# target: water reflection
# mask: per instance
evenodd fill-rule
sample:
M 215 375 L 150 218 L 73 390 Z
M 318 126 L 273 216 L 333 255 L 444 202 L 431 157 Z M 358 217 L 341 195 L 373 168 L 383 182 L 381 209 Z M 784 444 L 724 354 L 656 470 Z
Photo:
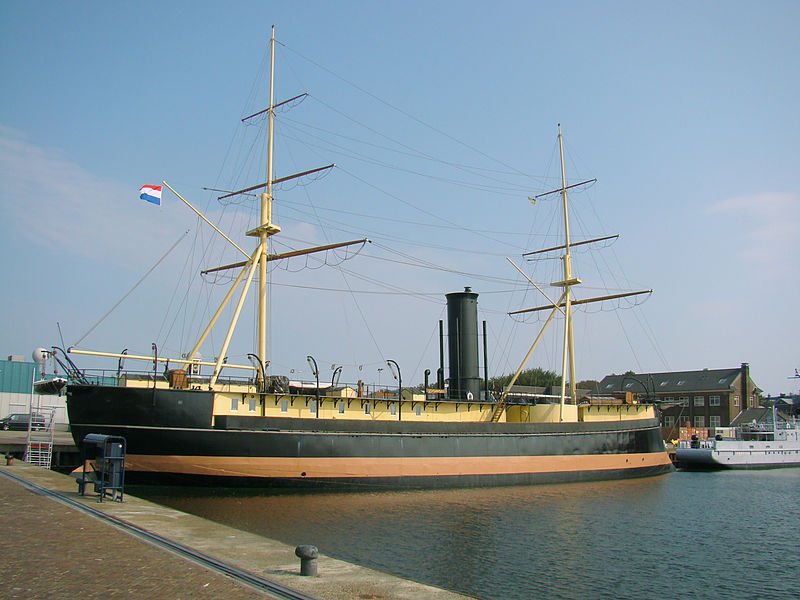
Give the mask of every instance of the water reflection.
M 483 598 L 661 597 L 670 593 L 694 594 L 703 589 L 715 595 L 728 588 L 739 594 L 743 585 L 753 587 L 759 597 L 792 595 L 791 587 L 753 567 L 752 540 L 775 540 L 758 546 L 768 562 L 797 556 L 799 468 L 767 472 L 683 473 L 639 480 L 482 489 L 343 493 L 290 493 L 264 489 L 136 488 L 129 492 L 196 515 L 291 544 L 314 543 L 326 554 L 413 579 Z M 731 577 L 748 576 L 746 584 L 731 585 Z

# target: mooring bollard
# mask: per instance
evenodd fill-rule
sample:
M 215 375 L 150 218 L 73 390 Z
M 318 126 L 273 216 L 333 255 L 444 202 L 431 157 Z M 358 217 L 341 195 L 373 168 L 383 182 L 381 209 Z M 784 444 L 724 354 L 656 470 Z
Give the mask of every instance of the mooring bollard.
M 6 465 L 9 466 L 13 465 L 14 458 L 13 454 L 9 453 L 5 456 L 6 461 Z
M 313 545 L 301 545 L 296 547 L 295 553 L 301 560 L 301 570 L 300 574 L 304 576 L 317 576 L 317 559 L 319 555 L 319 552 L 317 547 Z

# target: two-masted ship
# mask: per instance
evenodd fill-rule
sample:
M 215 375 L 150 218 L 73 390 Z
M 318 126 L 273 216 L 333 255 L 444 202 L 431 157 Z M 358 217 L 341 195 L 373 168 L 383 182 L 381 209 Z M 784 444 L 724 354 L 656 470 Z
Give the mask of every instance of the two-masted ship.
M 78 445 L 89 432 L 125 437 L 127 478 L 298 486 L 416 487 L 423 488 L 505 485 L 643 477 L 671 472 L 654 406 L 614 400 L 577 401 L 572 323 L 572 307 L 585 300 L 575 300 L 572 290 L 581 281 L 572 274 L 567 181 L 563 166 L 563 142 L 559 128 L 562 169 L 561 195 L 566 238 L 563 245 L 549 250 L 563 253 L 563 280 L 556 283 L 561 296 L 531 310 L 549 310 L 545 328 L 560 315 L 564 323 L 563 364 L 560 395 L 543 399 L 520 399 L 509 392 L 543 335 L 539 333 L 518 371 L 501 395 L 479 389 L 477 295 L 469 289 L 448 295 L 449 390 L 444 394 L 413 394 L 399 386 L 398 395 L 368 395 L 363 386 L 311 390 L 292 387 L 285 377 L 267 375 L 267 264 L 290 256 L 366 242 L 358 240 L 283 254 L 269 254 L 268 239 L 281 231 L 272 218 L 273 185 L 286 178 L 274 179 L 272 161 L 274 110 L 274 71 L 275 39 L 273 27 L 269 92 L 267 182 L 234 193 L 260 190 L 260 225 L 246 233 L 255 240 L 255 249 L 247 253 L 221 231 L 216 231 L 243 254 L 243 261 L 217 268 L 239 271 L 221 305 L 193 347 L 181 358 L 102 353 L 71 347 L 65 362 L 74 365 L 69 356 L 94 355 L 151 361 L 166 368 L 161 376 L 145 376 L 120 369 L 113 381 L 91 382 L 75 367 L 66 394 L 71 431 Z M 236 322 L 254 279 L 258 287 L 257 347 L 251 356 L 254 364 L 241 365 L 224 363 Z M 226 306 L 237 297 L 233 318 L 215 362 L 200 360 L 198 352 Z M 244 371 L 244 378 L 226 375 Z M 441 373 L 436 388 L 444 387 Z M 171 186 L 165 185 L 190 206 Z

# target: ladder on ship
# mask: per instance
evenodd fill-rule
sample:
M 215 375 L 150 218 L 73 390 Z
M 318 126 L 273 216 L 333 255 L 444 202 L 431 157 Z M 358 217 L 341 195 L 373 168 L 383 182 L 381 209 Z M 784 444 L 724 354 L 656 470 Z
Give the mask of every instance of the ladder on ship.
M 54 420 L 56 408 L 51 406 L 38 406 L 32 408 L 28 426 L 27 440 L 24 461 L 47 469 L 51 469 L 54 440 Z M 34 415 L 39 415 L 44 418 L 44 422 L 34 420 Z

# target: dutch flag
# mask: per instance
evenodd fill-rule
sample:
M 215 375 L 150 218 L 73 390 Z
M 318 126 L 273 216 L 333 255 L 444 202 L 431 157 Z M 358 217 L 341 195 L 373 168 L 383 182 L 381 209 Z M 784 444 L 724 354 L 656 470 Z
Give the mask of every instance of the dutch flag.
M 139 194 L 140 199 L 147 201 L 156 205 L 160 205 L 161 201 L 162 186 L 150 185 L 146 184 L 141 187 Z

